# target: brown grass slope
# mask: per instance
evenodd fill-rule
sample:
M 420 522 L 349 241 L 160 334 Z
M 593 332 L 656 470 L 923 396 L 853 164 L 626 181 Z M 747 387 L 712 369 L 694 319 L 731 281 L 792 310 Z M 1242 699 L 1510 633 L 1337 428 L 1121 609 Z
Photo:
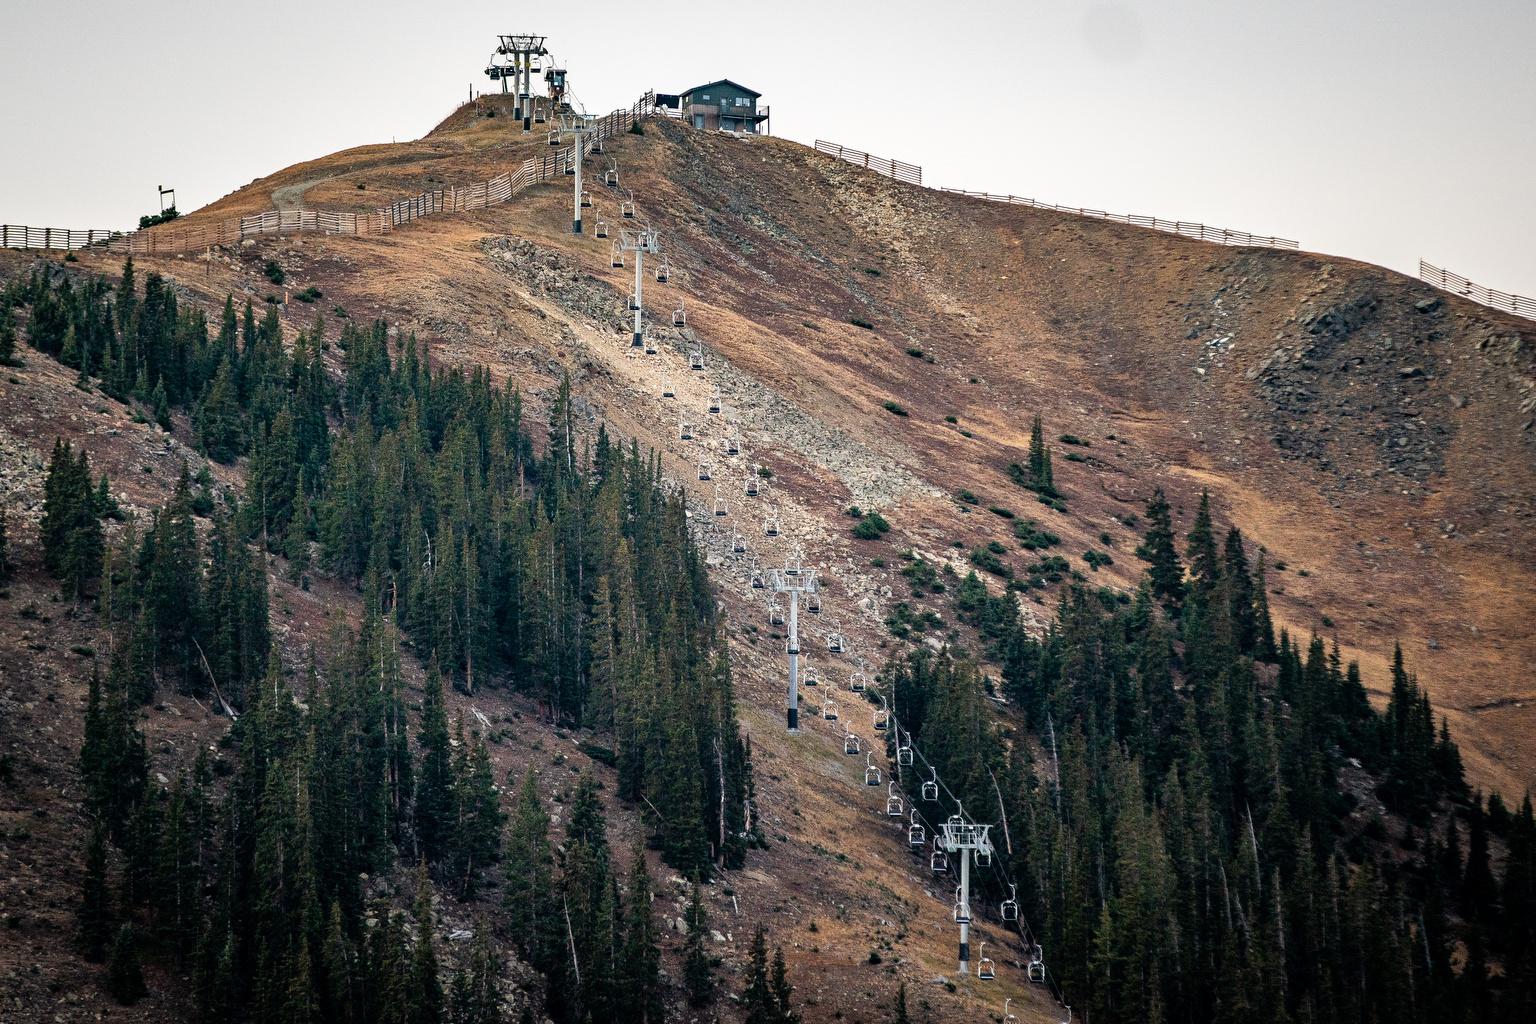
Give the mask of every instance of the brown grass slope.
M 897 969 L 942 1018 L 979 993 L 975 982 L 954 996 L 925 983 L 953 967 L 947 909 L 836 745 L 837 725 L 819 722 L 793 741 L 782 733 L 782 643 L 724 541 L 735 525 L 769 565 L 798 543 L 827 576 L 826 609 L 852 638 L 850 655 L 815 658 L 829 679 L 845 680 L 857 655 L 878 663 L 897 649 L 880 621 L 907 592 L 895 570 L 906 547 L 964 569 L 964 549 L 1010 534 L 988 506 L 1004 507 L 1058 532 L 1075 567 L 1088 546 L 1108 550 L 1116 561 L 1091 579 L 1125 587 L 1138 573 L 1134 531 L 1120 523 L 1162 485 L 1185 526 L 1204 487 L 1219 511 L 1269 551 L 1276 614 L 1295 631 L 1335 635 L 1378 688 L 1395 639 L 1451 722 L 1475 781 L 1516 796 L 1536 779 L 1532 723 L 1533 506 L 1532 328 L 1375 267 L 1307 254 L 1223 248 L 1144 230 L 913 189 L 774 139 L 737 140 L 652 121 L 609 147 L 644 221 L 658 228 L 674 274 L 666 285 L 645 281 L 663 352 L 632 360 L 622 307 L 634 270 L 609 267 L 607 241 L 569 234 L 569 187 L 544 185 L 495 210 L 424 220 L 384 237 L 275 240 L 201 259 L 151 260 L 202 301 L 270 291 L 258 271 L 268 257 L 285 265 L 291 288 L 320 287 L 324 300 L 284 311 L 294 325 L 339 306 L 355 319 L 381 315 L 419 334 L 437 362 L 484 363 L 540 407 L 562 373 L 571 372 L 589 420 L 662 450 L 670 472 L 707 503 L 715 485 L 695 480 L 702 443 L 678 440 L 680 408 L 715 442 L 726 429 L 703 408 L 714 385 L 743 433 L 745 456 L 714 461 L 732 513 L 712 538 L 712 564 L 731 618 L 745 722 L 754 739 L 763 809 L 778 840 L 737 879 L 743 922 L 764 921 L 787 948 L 809 1019 L 883 1020 Z M 364 169 L 355 150 L 276 173 L 194 215 L 270 207 L 274 190 L 315 181 L 302 195 L 313 206 L 320 189 L 420 190 L 429 176 L 459 184 L 507 171 L 533 146 L 510 121 L 463 113 L 420 142 L 371 149 Z M 1007 479 L 1006 465 L 1022 458 L 1036 411 L 1052 436 L 1070 432 L 1091 444 L 1054 447 L 1069 514 L 1051 512 Z M 847 505 L 880 508 L 895 527 L 885 542 L 852 541 Z M 775 472 L 761 500 L 744 499 L 740 484 L 754 461 Z M 1021 991 L 1016 970 L 1004 969 L 985 1004 Z M 619 228 L 615 196 L 595 184 L 598 217 Z M 843 713 L 870 740 L 869 712 L 842 695 Z M 785 536 L 762 536 L 765 505 L 783 510 Z M 681 353 L 695 343 L 707 352 L 708 370 L 690 374 Z M 689 327 L 674 331 L 666 313 L 686 301 Z M 727 959 L 740 957 L 750 924 L 732 932 Z M 867 953 L 888 938 L 884 966 L 867 965 Z M 1037 997 L 1026 1012 L 1045 1021 L 1053 1012 Z M 1043 623 L 1053 598 L 1024 610 Z M 676 401 L 660 398 L 661 377 L 674 381 Z M 814 650 L 826 626 L 809 625 Z

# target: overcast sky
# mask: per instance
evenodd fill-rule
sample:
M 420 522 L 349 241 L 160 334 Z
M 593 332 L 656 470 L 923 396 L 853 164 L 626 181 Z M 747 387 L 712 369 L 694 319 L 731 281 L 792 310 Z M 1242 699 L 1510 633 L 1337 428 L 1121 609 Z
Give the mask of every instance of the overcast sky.
M 510 3 L 272 0 L 253 5 L 167 0 L 36 2 L 5 0 L 0 8 L 0 139 L 0 221 L 59 227 L 124 227 L 157 208 L 156 185 L 175 186 L 182 210 L 191 210 L 280 167 L 354 145 L 420 136 L 476 88 L 494 88 L 481 74 L 497 33 L 544 32 L 580 99 L 595 113 L 629 103 L 648 87 L 669 93 L 725 76 L 763 92 L 776 134 L 807 142 L 820 138 L 921 164 L 928 184 L 1026 195 L 1047 201 L 1188 220 L 1299 239 L 1304 248 L 1370 260 L 1413 274 L 1420 256 L 1496 288 L 1536 296 L 1536 0 L 948 0 L 780 0 L 715 4 L 600 0 L 542 5 L 533 20 Z

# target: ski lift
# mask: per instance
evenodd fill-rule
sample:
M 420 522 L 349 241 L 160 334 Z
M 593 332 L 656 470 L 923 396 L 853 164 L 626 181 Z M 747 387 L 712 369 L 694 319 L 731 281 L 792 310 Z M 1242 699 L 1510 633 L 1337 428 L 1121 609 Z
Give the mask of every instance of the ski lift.
M 948 869 L 948 861 L 946 853 L 937 847 L 937 841 L 935 841 L 935 846 L 930 858 L 930 868 L 933 874 L 940 875 L 946 873 Z
M 720 391 L 718 386 L 712 390 L 708 406 L 708 412 L 712 414 L 718 414 L 721 410 L 721 400 Z
M 715 517 L 720 518 L 728 515 L 728 511 L 726 503 L 717 486 L 713 509 L 713 513 Z
M 844 750 L 846 755 L 855 756 L 861 752 L 859 738 L 850 732 L 845 735 Z
M 684 307 L 680 305 L 678 308 L 673 311 L 672 318 L 673 326 L 679 328 L 686 327 L 686 312 Z
M 903 801 L 897 790 L 896 782 L 892 779 L 888 784 L 888 795 L 886 805 L 886 815 L 893 817 L 902 817 L 904 812 Z
M 1032 982 L 1042 984 L 1046 982 L 1046 972 L 1043 957 L 1043 948 L 1037 944 L 1032 949 L 1027 969 L 1028 978 Z
M 820 683 L 819 673 L 810 663 L 807 658 L 804 668 L 804 684 L 808 687 L 817 687 Z
M 610 260 L 612 268 L 623 268 L 625 265 L 623 251 L 616 241 L 612 247 Z
M 807 596 L 806 603 L 806 611 L 811 614 L 819 615 L 821 611 L 821 603 L 818 593 L 812 592 Z
M 921 795 L 923 800 L 929 802 L 937 802 L 939 795 L 939 790 L 937 778 L 936 769 L 930 768 L 932 778 L 922 783 Z
M 903 743 L 898 746 L 897 753 L 897 761 L 899 766 L 912 766 L 914 759 L 912 747 L 908 743 Z
M 675 398 L 675 390 L 670 378 L 663 378 L 661 389 L 661 397 L 664 399 L 671 399 Z
M 1011 998 L 1005 1000 L 1005 1008 L 1003 1024 L 1017 1024 L 1017 1016 L 1011 1013 L 1009 1008 L 1011 1003 Z
M 781 527 L 778 516 L 776 512 L 770 512 L 765 519 L 764 526 L 764 531 L 766 536 L 773 537 L 779 536 Z
M 1066 1014 L 1066 1019 L 1060 1024 L 1072 1024 L 1072 1010 L 1070 1006 L 1065 1006 Z
M 881 781 L 881 769 L 873 764 L 873 753 L 871 750 L 867 755 L 865 774 L 865 784 L 868 786 L 878 786 Z
M 608 227 L 605 221 L 599 220 L 596 225 L 595 232 L 595 236 L 600 239 L 609 237 Z
M 634 219 L 635 215 L 635 205 L 631 193 L 631 197 L 621 201 L 620 208 L 621 216 L 626 219 Z
M 784 621 L 784 615 L 782 606 L 776 599 L 770 603 L 768 619 L 770 626 L 776 626 L 783 625 Z
M 914 807 L 910 813 L 908 836 L 909 845 L 914 849 L 920 849 L 926 845 L 926 829 L 919 821 Z
M 701 461 L 698 465 L 698 479 L 701 481 L 707 481 L 711 480 L 711 468 L 708 462 Z
M 832 700 L 828 699 L 823 702 L 823 710 L 822 715 L 825 720 L 832 721 L 837 721 L 839 717 L 837 705 Z
M 744 537 L 737 531 L 733 531 L 732 540 L 732 552 L 738 554 L 746 552 L 746 545 Z
M 592 139 L 590 152 L 597 155 L 601 155 L 605 153 L 602 136 L 599 134 Z
M 992 848 L 988 845 L 979 847 L 976 849 L 976 866 L 983 868 L 991 866 L 992 860 Z
M 667 283 L 669 279 L 669 268 L 667 263 L 664 259 L 655 270 L 655 280 L 659 283 Z
M 592 208 L 593 204 L 589 190 L 584 189 L 581 193 L 581 208 L 588 209 Z
M 783 570 L 786 577 L 797 578 L 803 574 L 803 568 L 798 547 L 790 551 L 786 556 L 784 568 Z
M 850 688 L 851 692 L 860 693 L 865 692 L 867 685 L 867 675 L 861 670 L 855 670 L 850 677 Z
M 1000 910 L 1001 919 L 1006 922 L 1018 921 L 1019 909 L 1016 899 L 1016 885 L 1009 883 L 1010 897 L 1001 903 Z
M 961 888 L 957 886 L 955 893 L 952 916 L 955 923 L 968 924 L 972 921 L 969 905 L 963 900 Z
M 644 334 L 644 351 L 646 355 L 655 355 L 659 352 L 654 336 L 648 327 Z
M 994 961 L 985 955 L 985 947 L 987 943 L 983 941 L 980 945 L 980 958 L 978 962 L 977 975 L 978 980 L 988 981 L 995 979 L 995 968 Z
M 841 633 L 834 630 L 828 637 L 827 642 L 829 653 L 842 653 L 844 648 L 843 639 Z
M 750 572 L 749 582 L 752 589 L 764 589 L 765 586 L 764 575 L 760 567 L 754 564 Z
M 759 478 L 756 465 L 754 465 L 751 474 L 745 479 L 744 490 L 745 494 L 749 496 L 757 496 L 759 493 Z
M 608 168 L 605 170 L 603 180 L 605 185 L 616 188 L 618 184 L 618 171 L 616 161 L 610 159 Z
M 547 137 L 547 144 L 551 147 L 558 147 L 560 143 L 559 134 L 557 131 L 549 131 Z
M 641 309 L 638 297 L 634 292 L 629 292 L 627 298 L 627 309 L 632 312 Z
M 703 371 L 705 367 L 703 352 L 701 348 L 693 348 L 689 354 L 689 368 L 693 371 Z
M 739 437 L 733 433 L 727 437 L 725 442 L 726 454 L 729 456 L 735 456 L 740 454 L 740 442 Z
M 680 440 L 693 440 L 693 428 L 691 423 L 685 419 L 681 421 L 680 425 L 679 436 Z
M 889 714 L 882 701 L 882 706 L 873 712 L 872 721 L 873 728 L 877 731 L 885 731 L 888 725 Z

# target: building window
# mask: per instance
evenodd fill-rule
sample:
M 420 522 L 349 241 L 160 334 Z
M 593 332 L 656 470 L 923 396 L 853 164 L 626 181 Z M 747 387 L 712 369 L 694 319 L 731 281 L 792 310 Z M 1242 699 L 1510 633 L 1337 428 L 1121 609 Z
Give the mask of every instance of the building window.
M 694 127 L 700 129 L 704 128 L 704 117 L 701 113 L 694 116 Z
M 704 101 L 708 101 L 710 98 L 709 94 L 705 93 L 702 97 Z

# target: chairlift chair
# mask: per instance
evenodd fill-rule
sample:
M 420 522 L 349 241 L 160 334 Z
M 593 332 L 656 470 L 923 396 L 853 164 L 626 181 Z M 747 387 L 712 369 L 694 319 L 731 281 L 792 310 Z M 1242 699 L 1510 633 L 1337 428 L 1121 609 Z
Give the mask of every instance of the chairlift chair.
M 686 309 L 681 305 L 673 311 L 672 318 L 673 326 L 679 328 L 686 327 Z
M 751 589 L 765 589 L 764 575 L 760 567 L 754 564 L 751 570 L 749 579 Z
M 854 756 L 861 752 L 859 738 L 849 731 L 845 736 L 844 749 L 846 755 Z
M 558 147 L 560 143 L 559 132 L 555 131 L 550 131 L 547 135 L 547 144 L 551 147 Z
M 914 849 L 919 849 L 926 845 L 926 828 L 918 821 L 916 809 L 914 807 L 910 813 L 908 836 L 909 845 Z
M 1016 885 L 1009 883 L 1010 897 L 1000 905 L 1000 916 L 1003 921 L 1007 922 L 1018 921 L 1019 909 L 1016 897 Z
M 620 208 L 621 216 L 626 219 L 634 219 L 635 215 L 635 204 L 632 197 L 621 201 Z
M 877 731 L 885 731 L 888 725 L 889 714 L 886 708 L 882 707 L 875 710 L 872 717 L 872 726 Z
M 770 603 L 769 610 L 769 625 L 774 626 L 784 625 L 784 617 L 783 608 L 776 599 Z
M 593 204 L 589 190 L 584 189 L 581 194 L 581 208 L 588 209 L 592 208 Z
M 605 153 L 602 135 L 594 135 L 591 144 L 590 152 L 597 155 L 601 155 Z
M 646 355 L 657 355 L 659 350 L 653 333 L 647 328 L 644 333 L 643 338 L 643 346 Z
M 737 531 L 733 531 L 732 542 L 732 552 L 738 554 L 746 552 L 746 545 L 744 537 Z
M 850 677 L 850 692 L 861 693 L 867 689 L 867 678 L 865 673 L 861 670 L 855 670 Z
M 1003 1024 L 1017 1024 L 1017 1016 L 1011 1013 L 1010 1009 L 1011 999 L 1005 999 L 1005 1009 L 1004 1013 Z
M 616 241 L 612 247 L 610 260 L 612 268 L 623 268 L 625 265 L 623 250 Z
M 989 981 L 995 979 L 995 968 L 994 961 L 985 955 L 985 947 L 987 943 L 983 941 L 980 945 L 980 958 L 978 962 L 977 973 L 978 980 Z
M 711 480 L 711 465 L 707 462 L 701 461 L 698 465 L 698 479 L 701 481 L 707 481 Z
M 727 456 L 734 456 L 739 455 L 741 450 L 739 437 L 733 433 L 727 437 L 725 443 Z
M 600 220 L 596 223 L 595 232 L 595 236 L 600 239 L 609 238 L 609 233 L 606 221 Z
M 946 873 L 948 869 L 948 858 L 944 851 L 938 848 L 935 843 L 935 847 L 930 857 L 930 868 L 933 874 L 940 875 Z
M 957 886 L 956 890 L 952 916 L 955 923 L 964 924 L 969 924 L 972 918 L 968 903 L 964 901 L 960 887 Z
M 897 761 L 899 766 L 911 766 L 914 761 L 913 749 L 908 743 L 903 743 L 898 746 L 897 753 Z
M 701 348 L 692 348 L 689 354 L 689 368 L 693 371 L 703 371 L 705 368 L 704 356 Z
M 680 440 L 693 440 L 693 425 L 687 420 L 682 420 L 680 424 L 679 437 Z
M 937 778 L 936 769 L 931 768 L 932 779 L 922 782 L 921 795 L 923 800 L 929 802 L 936 802 L 939 798 L 939 790 Z
M 667 263 L 664 259 L 658 266 L 655 271 L 655 280 L 659 283 L 667 283 L 669 280 L 669 268 Z
M 837 721 L 839 717 L 837 705 L 828 698 L 823 705 L 823 719 L 830 721 Z
M 992 850 L 990 846 L 982 846 L 977 848 L 975 855 L 975 862 L 977 866 L 983 868 L 991 866 L 992 860 Z
M 640 309 L 640 304 L 638 298 L 634 292 L 630 292 L 627 296 L 627 309 L 632 312 Z
M 834 630 L 828 637 L 827 642 L 829 653 L 842 653 L 844 649 L 842 634 Z
M 664 399 L 671 399 L 675 398 L 675 390 L 670 378 L 663 378 L 661 389 L 661 397 Z
M 817 687 L 820 683 L 819 673 L 807 658 L 804 664 L 804 684 L 808 687 Z
M 754 465 L 751 473 L 744 482 L 744 491 L 747 496 L 757 496 L 759 493 L 759 479 L 756 466 Z
M 893 817 L 901 817 L 904 813 L 903 800 L 897 789 L 896 781 L 892 780 L 888 783 L 888 795 L 886 805 L 886 815 Z
M 765 520 L 764 527 L 765 536 L 774 537 L 779 536 L 781 527 L 778 516 L 776 512 L 771 512 Z
M 866 767 L 865 772 L 865 784 L 868 786 L 878 786 L 881 781 L 881 769 L 873 764 L 873 751 L 867 753 Z
M 714 516 L 718 518 L 726 517 L 728 513 L 727 505 L 717 486 L 713 509 Z
M 721 412 L 721 398 L 719 388 L 717 386 L 712 390 L 708 405 L 708 412 L 712 414 L 717 414 Z
M 821 611 L 821 603 L 818 593 L 812 592 L 807 596 L 806 603 L 806 611 L 811 614 L 819 615 Z
M 1072 1024 L 1072 1010 L 1068 1004 L 1065 1008 L 1066 1017 L 1060 1024 Z
M 1046 980 L 1046 972 L 1043 957 L 1043 948 L 1037 944 L 1032 949 L 1027 969 L 1028 978 L 1032 983 L 1044 984 Z
M 603 180 L 604 184 L 610 187 L 617 187 L 618 183 L 618 171 L 616 161 L 610 159 L 608 168 L 605 170 Z

